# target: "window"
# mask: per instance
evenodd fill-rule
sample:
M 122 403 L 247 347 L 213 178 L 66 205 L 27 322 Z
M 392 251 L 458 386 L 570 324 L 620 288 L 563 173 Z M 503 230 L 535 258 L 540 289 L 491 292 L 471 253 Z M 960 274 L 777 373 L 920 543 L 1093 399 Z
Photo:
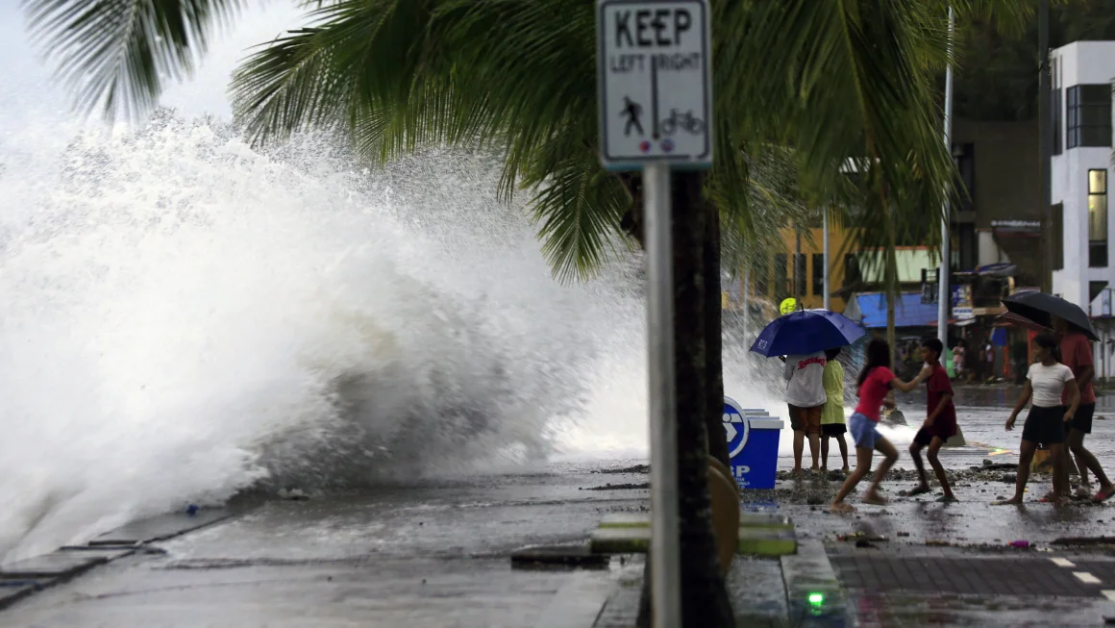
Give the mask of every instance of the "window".
M 1089 244 L 1089 267 L 1108 267 L 1107 234 L 1107 195 L 1106 191 L 1107 175 L 1107 169 L 1093 169 L 1088 171 L 1088 222 Z
M 1062 270 L 1064 267 L 1064 233 L 1063 210 L 1063 204 L 1059 203 L 1052 206 L 1052 242 L 1050 243 L 1053 248 L 1053 270 Z
M 787 254 L 774 254 L 774 278 L 773 295 L 776 301 L 780 301 L 790 296 L 790 288 L 787 280 L 788 258 Z
M 1107 287 L 1108 283 L 1107 281 L 1089 281 L 1089 302 L 1094 301 L 1097 296 Z
M 1061 155 L 1063 142 L 1062 135 L 1062 131 L 1064 123 L 1063 114 L 1063 97 L 1061 88 L 1052 89 L 1052 101 L 1051 105 L 1052 123 L 1052 138 L 1051 155 Z
M 1060 79 L 1060 70 L 1061 60 L 1057 57 L 1051 57 L 1051 72 L 1051 94 L 1050 113 L 1052 117 L 1052 139 L 1051 154 L 1056 155 L 1062 154 L 1062 131 L 1064 123 L 1063 114 L 1063 100 L 1062 87 Z
M 824 296 L 824 282 L 826 273 L 824 255 L 822 254 L 813 254 L 812 259 L 813 272 L 812 279 L 812 290 L 814 295 Z
M 755 275 L 755 296 L 765 297 L 769 296 L 769 279 L 770 275 L 769 258 L 764 257 L 756 263 L 756 267 L 753 271 Z
M 1102 84 L 1071 86 L 1067 91 L 1067 145 L 1069 149 L 1077 147 L 1112 147 L 1111 104 L 1111 86 Z
M 845 287 L 854 288 L 860 283 L 861 277 L 858 260 L 854 254 L 849 253 L 844 255 L 844 279 L 843 284 Z
M 806 296 L 807 292 L 806 263 L 806 256 L 797 252 L 794 256 L 794 291 L 797 297 Z
M 974 207 L 976 188 L 974 178 L 975 174 L 974 147 L 973 143 L 954 144 L 953 153 L 959 178 L 959 187 L 961 195 L 957 203 L 953 205 L 956 211 L 973 211 Z

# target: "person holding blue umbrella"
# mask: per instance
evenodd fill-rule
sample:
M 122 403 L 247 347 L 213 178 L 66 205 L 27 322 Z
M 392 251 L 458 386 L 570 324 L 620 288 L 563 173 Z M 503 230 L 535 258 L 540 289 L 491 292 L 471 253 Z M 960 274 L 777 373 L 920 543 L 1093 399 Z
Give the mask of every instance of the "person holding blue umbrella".
M 804 442 L 807 436 L 812 462 L 811 471 L 815 473 L 819 470 L 820 424 L 822 410 L 827 400 L 827 396 L 823 385 L 823 373 L 826 362 L 826 355 L 822 350 L 809 354 L 789 355 L 785 357 L 784 377 L 787 381 L 786 397 L 793 434 L 794 467 L 793 472 L 795 476 L 801 476 Z
M 801 475 L 804 440 L 808 435 L 813 471 L 818 470 L 821 411 L 827 399 L 823 384 L 823 372 L 827 359 L 824 351 L 849 345 L 864 335 L 865 331 L 846 317 L 827 310 L 819 309 L 794 312 L 777 318 L 761 332 L 750 350 L 766 357 L 781 357 L 785 362 L 783 374 L 788 383 L 786 396 L 794 438 L 794 475 Z

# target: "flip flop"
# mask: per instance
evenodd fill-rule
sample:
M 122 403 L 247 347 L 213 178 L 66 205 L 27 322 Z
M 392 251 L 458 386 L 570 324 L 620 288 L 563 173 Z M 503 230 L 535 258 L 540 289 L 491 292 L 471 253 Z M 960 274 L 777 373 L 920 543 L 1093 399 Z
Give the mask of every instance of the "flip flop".
M 989 505 L 996 506 L 1020 506 L 1024 504 L 1020 503 L 1013 503 L 1008 500 L 1002 500 L 1000 501 L 994 501 Z
M 956 503 L 960 501 L 954 496 L 948 496 L 942 495 L 935 500 L 935 502 L 944 504 L 951 503 Z
M 1101 503 L 1106 500 L 1115 495 L 1115 487 L 1114 489 L 1101 490 L 1095 494 L 1095 496 L 1091 499 L 1095 503 Z

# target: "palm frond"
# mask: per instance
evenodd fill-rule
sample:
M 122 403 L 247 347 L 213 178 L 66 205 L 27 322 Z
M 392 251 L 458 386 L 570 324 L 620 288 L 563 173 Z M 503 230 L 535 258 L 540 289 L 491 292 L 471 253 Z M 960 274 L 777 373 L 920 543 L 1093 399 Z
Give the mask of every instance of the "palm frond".
M 154 107 L 167 79 L 178 80 L 192 72 L 199 56 L 206 50 L 211 30 L 229 21 L 244 4 L 244 0 L 24 0 L 23 4 L 37 45 L 56 66 L 56 75 L 71 92 L 76 108 L 85 115 L 99 108 L 106 117 L 137 117 Z
M 531 212 L 539 230 L 539 238 L 543 241 L 542 250 L 558 280 L 589 279 L 610 258 L 618 252 L 617 243 L 625 241 L 619 227 L 620 219 L 631 203 L 626 191 L 615 177 L 601 168 L 596 151 L 582 147 L 573 153 L 551 160 L 544 154 L 527 179 L 526 186 L 537 190 L 530 201 Z

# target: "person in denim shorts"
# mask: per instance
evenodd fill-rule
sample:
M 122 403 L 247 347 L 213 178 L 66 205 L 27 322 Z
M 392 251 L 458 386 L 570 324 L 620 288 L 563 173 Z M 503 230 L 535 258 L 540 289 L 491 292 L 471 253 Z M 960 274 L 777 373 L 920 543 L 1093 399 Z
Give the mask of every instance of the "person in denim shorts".
M 830 509 L 835 513 L 855 512 L 855 508 L 843 501 L 870 470 L 874 451 L 878 450 L 885 457 L 874 474 L 872 483 L 862 500 L 865 504 L 882 505 L 887 502 L 877 491 L 886 474 L 897 460 L 898 453 L 894 446 L 877 431 L 881 408 L 887 395 L 892 388 L 906 393 L 914 390 L 922 380 L 924 371 L 911 382 L 906 382 L 897 378 L 889 366 L 891 362 L 891 352 L 888 343 L 880 339 L 873 339 L 868 345 L 866 351 L 866 362 L 857 380 L 859 403 L 847 424 L 856 446 L 857 464 L 855 469 L 848 477 L 833 501 Z

